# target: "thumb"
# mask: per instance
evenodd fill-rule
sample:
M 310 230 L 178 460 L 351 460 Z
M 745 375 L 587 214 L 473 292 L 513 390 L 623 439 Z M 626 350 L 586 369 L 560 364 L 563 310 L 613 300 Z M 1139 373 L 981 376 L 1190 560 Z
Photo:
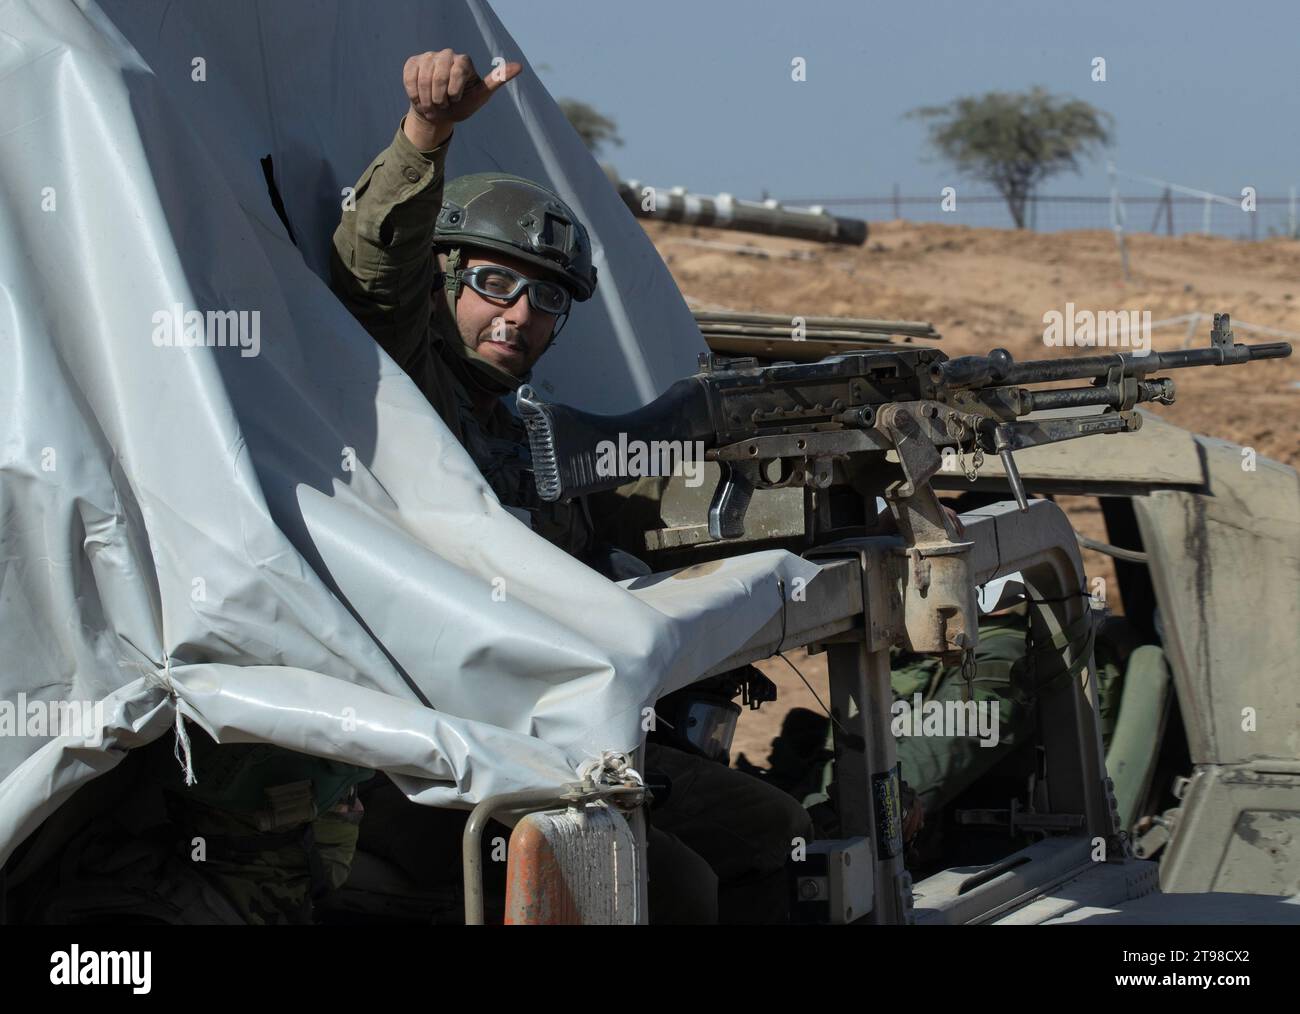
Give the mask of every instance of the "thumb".
M 483 77 L 483 81 L 488 94 L 490 94 L 520 74 L 523 68 L 520 62 L 510 62 L 496 65 L 493 70 Z

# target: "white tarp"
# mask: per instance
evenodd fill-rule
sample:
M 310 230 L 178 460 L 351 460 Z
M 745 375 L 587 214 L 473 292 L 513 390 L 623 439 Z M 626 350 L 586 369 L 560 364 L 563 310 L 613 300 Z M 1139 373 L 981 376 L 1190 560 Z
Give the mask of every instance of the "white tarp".
M 427 803 L 465 803 L 514 787 L 561 784 L 588 755 L 640 743 L 642 707 L 731 654 L 778 609 L 777 578 L 812 577 L 816 568 L 782 552 L 733 559 L 708 573 L 617 587 L 550 546 L 502 508 L 420 393 L 335 300 L 322 280 L 341 193 L 391 138 L 404 107 L 400 68 L 412 52 L 452 45 L 489 71 L 493 56 L 523 59 L 486 4 L 460 1 L 177 2 L 12 0 L 0 4 L 0 646 L 0 705 L 20 718 L 0 736 L 0 861 L 70 792 L 138 746 L 175 729 L 177 711 L 224 742 L 263 741 L 392 772 L 409 795 Z M 536 381 L 549 396 L 601 412 L 630 409 L 691 370 L 701 340 L 663 264 L 529 68 L 454 136 L 450 174 L 500 167 L 551 183 L 587 221 L 598 245 L 599 297 L 581 306 Z M 159 347 L 154 315 L 178 304 L 184 310 L 260 311 L 257 354 L 247 347 Z M 103 703 L 103 744 L 45 734 L 22 720 L 52 701 Z M 272 208 L 260 160 L 270 154 L 297 248 Z

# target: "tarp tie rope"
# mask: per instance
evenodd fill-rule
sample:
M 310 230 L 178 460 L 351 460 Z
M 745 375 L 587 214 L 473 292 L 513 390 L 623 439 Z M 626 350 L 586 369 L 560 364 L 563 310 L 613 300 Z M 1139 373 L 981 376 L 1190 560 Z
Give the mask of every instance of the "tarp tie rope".
M 771 657 L 778 657 L 799 677 L 828 718 L 846 737 L 852 735 L 839 721 L 822 700 L 817 691 L 798 668 L 782 651 L 787 633 L 787 600 L 784 579 L 778 575 L 777 580 L 777 586 L 781 604 L 781 635 L 776 649 Z
M 187 787 L 197 784 L 197 778 L 194 772 L 191 744 L 185 728 L 184 719 L 178 703 L 176 709 L 176 735 L 174 743 L 173 755 L 184 772 L 184 782 Z
M 641 774 L 630 766 L 630 759 L 627 754 L 617 751 L 602 751 L 599 757 L 594 757 L 582 762 L 577 771 L 580 778 L 585 782 L 590 782 L 596 785 L 633 785 L 644 788 L 645 782 Z
M 194 771 L 191 743 L 187 733 L 180 705 L 180 696 L 170 671 L 170 655 L 164 655 L 163 669 L 156 669 L 150 676 L 150 681 L 164 690 L 172 701 L 175 711 L 175 738 L 173 746 L 173 754 L 184 774 L 184 782 L 187 787 L 197 784 L 197 778 Z
M 787 631 L 787 620 L 786 607 L 787 599 L 785 593 L 785 587 L 783 577 L 777 576 L 777 585 L 781 608 L 781 634 L 774 655 L 781 655 Z

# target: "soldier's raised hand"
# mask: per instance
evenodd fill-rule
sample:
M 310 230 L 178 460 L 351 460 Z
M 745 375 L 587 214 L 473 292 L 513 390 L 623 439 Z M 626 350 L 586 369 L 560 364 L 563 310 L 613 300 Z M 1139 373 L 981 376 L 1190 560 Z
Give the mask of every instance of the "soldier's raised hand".
M 408 58 L 403 69 L 403 83 L 411 105 L 411 114 L 407 116 L 405 128 L 408 137 L 422 150 L 428 150 L 442 143 L 451 132 L 455 124 L 465 120 L 483 106 L 496 90 L 519 74 L 523 66 L 518 63 L 501 63 L 484 78 L 477 73 L 469 56 L 447 48 L 437 52 L 427 52 Z

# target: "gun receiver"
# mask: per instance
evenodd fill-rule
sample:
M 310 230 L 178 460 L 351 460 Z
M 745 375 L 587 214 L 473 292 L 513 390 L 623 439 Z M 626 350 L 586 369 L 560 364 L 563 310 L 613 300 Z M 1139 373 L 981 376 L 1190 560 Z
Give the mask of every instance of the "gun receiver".
M 1006 349 L 950 359 L 936 348 L 900 348 L 835 355 L 813 363 L 760 365 L 757 360 L 701 355 L 701 373 L 677 382 L 655 401 L 625 415 L 601 416 L 539 401 L 528 385 L 519 389 L 516 404 L 528 431 L 539 496 L 552 502 L 624 485 L 650 473 L 631 471 L 614 450 L 636 445 L 683 459 L 699 454 L 718 463 L 722 474 L 709 511 L 709 533 L 714 540 L 740 537 L 753 490 L 798 486 L 821 492 L 843 484 L 883 496 L 898 515 L 897 502 L 915 497 L 943 465 L 943 453 L 973 453 L 977 469 L 985 453 L 999 454 L 1020 510 L 1027 510 L 1027 497 L 1012 455 L 1015 450 L 1091 435 L 1135 431 L 1142 420 L 1132 409 L 1142 402 L 1174 403 L 1173 380 L 1149 376 L 1158 371 L 1288 357 L 1290 343 L 1233 344 L 1228 314 L 1216 314 L 1209 348 L 1145 355 L 1115 354 L 1016 363 Z M 1033 411 L 1103 406 L 1103 413 L 1024 420 Z M 1027 385 L 1091 379 L 1089 385 L 1041 390 Z M 897 466 L 885 459 L 890 450 L 897 454 Z

